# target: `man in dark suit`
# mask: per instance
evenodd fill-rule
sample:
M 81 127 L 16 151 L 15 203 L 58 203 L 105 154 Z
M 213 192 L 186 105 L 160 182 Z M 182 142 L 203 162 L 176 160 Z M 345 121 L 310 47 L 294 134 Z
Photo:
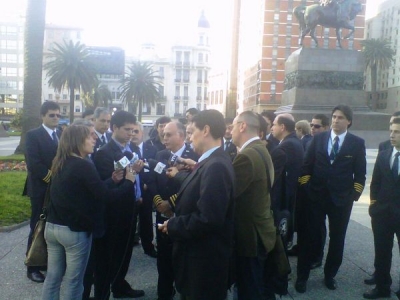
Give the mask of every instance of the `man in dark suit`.
M 165 149 L 165 146 L 163 142 L 163 132 L 165 127 L 167 123 L 171 122 L 171 118 L 170 118 L 166 116 L 159 117 L 156 121 L 154 129 L 150 132 L 150 136 L 148 140 L 144 142 L 147 146 L 147 144 L 152 146 L 156 148 L 157 152 Z
M 379 153 L 375 164 L 370 189 L 370 205 L 369 209 L 374 237 L 375 253 L 375 277 L 376 287 L 362 295 L 367 299 L 374 299 L 390 297 L 392 279 L 390 275 L 392 251 L 394 235 L 396 235 L 400 247 L 400 184 L 399 167 L 400 145 L 400 118 L 393 118 L 390 127 L 390 140 L 392 147 Z
M 236 117 L 232 125 L 232 137 L 235 144 L 239 149 L 233 164 L 236 179 L 235 184 L 235 231 L 237 282 L 238 300 L 255 299 L 270 299 L 275 296 L 272 290 L 266 290 L 265 282 L 266 264 L 267 256 L 275 246 L 276 232 L 271 206 L 270 189 L 274 180 L 274 171 L 270 155 L 258 136 L 259 126 L 258 116 L 254 112 L 246 111 Z
M 192 127 L 193 131 L 191 139 L 196 153 L 201 155 L 199 162 L 183 183 L 178 194 L 175 211 L 176 216 L 164 222 L 159 229 L 168 234 L 173 241 L 173 262 L 176 286 L 181 295 L 181 299 L 218 300 L 226 299 L 228 286 L 229 263 L 232 253 L 233 231 L 233 216 L 234 176 L 231 160 L 227 154 L 220 148 L 225 129 L 224 119 L 221 113 L 215 110 L 206 110 L 201 112 L 192 119 Z
M 295 132 L 295 122 L 293 116 L 289 114 L 280 114 L 275 118 L 271 132 L 275 138 L 280 141 L 279 145 L 272 151 L 271 155 L 275 170 L 275 182 L 271 193 L 272 209 L 276 218 L 275 222 L 281 232 L 285 247 L 285 249 L 292 240 L 294 231 L 293 221 L 294 217 L 294 211 L 298 179 L 301 173 L 301 167 L 303 162 L 304 154 L 303 147 Z M 290 215 L 289 219 L 287 218 L 280 219 L 279 214 L 284 210 L 288 211 Z
M 139 233 L 141 244 L 145 254 L 155 258 L 157 255 L 153 243 L 153 205 L 152 196 L 149 190 L 149 186 L 154 185 L 154 177 L 148 169 L 143 168 L 139 174 L 140 179 L 141 195 L 142 199 L 138 206 L 139 226 Z M 157 151 L 155 147 L 149 144 L 143 144 L 143 125 L 139 122 L 135 122 L 133 129 L 133 133 L 131 141 L 131 148 L 138 156 L 140 160 L 145 161 L 155 158 Z
M 261 114 L 267 123 L 268 126 L 266 134 L 267 148 L 270 154 L 274 148 L 279 144 L 279 140 L 276 139 L 271 133 L 271 131 L 272 125 L 275 119 L 275 115 L 273 111 L 263 111 Z
M 222 144 L 221 146 L 226 153 L 231 157 L 232 160 L 232 162 L 235 157 L 237 153 L 237 149 L 236 144 L 235 146 L 232 140 L 231 129 L 231 128 L 233 121 L 233 119 L 231 118 L 225 118 L 225 124 L 226 128 L 224 136 L 222 140 Z
M 393 147 L 390 140 L 386 140 L 386 141 L 380 143 L 378 149 L 378 154 L 383 151 L 390 149 Z M 375 277 L 375 271 L 374 273 L 370 278 L 364 279 L 364 283 L 368 285 L 374 285 L 376 284 Z M 400 115 L 400 111 L 397 111 L 392 114 L 392 115 L 389 122 L 389 126 L 391 126 L 393 122 L 394 118 L 399 117 Z M 376 262 L 374 262 L 374 266 L 376 269 Z
M 108 131 L 110 127 L 111 115 L 107 108 L 101 107 L 97 107 L 94 112 L 93 117 L 93 121 L 95 132 L 97 136 L 96 142 L 93 153 L 91 155 L 91 159 L 94 160 L 94 157 L 97 152 L 100 148 L 101 147 L 108 143 L 111 139 L 111 133 Z
M 25 154 L 28 171 L 28 175 L 26 184 L 27 190 L 27 194 L 30 198 L 31 202 L 31 207 L 30 230 L 28 241 L 27 250 L 31 246 L 34 229 L 42 211 L 43 204 L 46 191 L 51 178 L 51 170 L 52 161 L 56 154 L 60 133 L 56 129 L 58 125 L 60 117 L 60 108 L 57 103 L 50 101 L 46 101 L 41 105 L 40 113 L 42 120 L 42 125 L 35 129 L 28 131 L 26 137 L 26 150 Z M 45 276 L 39 271 L 40 267 L 27 267 L 27 277 L 35 282 L 44 282 Z
M 334 291 L 337 287 L 335 277 L 342 262 L 344 245 L 347 228 L 354 200 L 358 201 L 364 188 L 366 171 L 366 157 L 364 140 L 348 132 L 348 128 L 351 126 L 353 114 L 351 108 L 345 105 L 337 105 L 332 111 L 332 130 L 318 134 L 313 139 L 307 150 L 301 176 L 299 180 L 300 185 L 304 187 L 307 194 L 307 206 L 305 210 L 308 214 L 307 219 L 309 234 L 307 240 L 303 240 L 303 244 L 299 244 L 300 252 L 298 256 L 296 290 L 301 293 L 306 292 L 306 283 L 309 276 L 311 260 L 309 250 L 315 239 L 319 241 L 320 229 L 327 215 L 329 220 L 329 234 L 330 238 L 329 247 L 324 269 L 324 281 L 327 288 Z
M 157 260 L 158 280 L 157 291 L 159 300 L 168 300 L 172 299 L 175 293 L 174 286 L 174 272 L 172 262 L 172 241 L 169 236 L 157 230 Z M 177 175 L 172 178 L 168 177 L 166 173 L 162 172 L 154 172 L 155 178 L 155 185 L 150 187 L 154 203 L 157 210 L 156 217 L 157 224 L 162 223 L 169 219 L 173 213 L 175 203 L 176 195 L 179 190 L 181 183 Z M 185 129 L 182 123 L 176 122 L 170 122 L 165 126 L 163 134 L 163 140 L 167 148 L 157 153 L 155 160 L 167 166 L 171 165 L 170 158 L 172 154 L 176 155 L 183 158 L 188 158 L 197 161 L 198 155 L 194 153 L 192 148 L 185 143 Z
M 95 248 L 96 265 L 95 278 L 95 295 L 96 299 L 109 299 L 110 291 L 110 285 L 114 298 L 136 298 L 144 295 L 144 290 L 134 290 L 125 279 L 129 266 L 132 254 L 134 235 L 136 228 L 136 194 L 137 190 L 135 189 L 130 197 L 122 199 L 116 199 L 111 203 L 107 203 L 105 213 L 106 231 L 103 237 L 95 240 L 94 244 Z M 110 179 L 114 171 L 114 162 L 122 158 L 124 152 L 133 152 L 130 148 L 130 142 L 136 121 L 136 117 L 132 114 L 124 111 L 118 111 L 111 117 L 111 126 L 113 133 L 112 139 L 96 153 L 94 160 L 95 165 L 102 180 Z M 111 187 L 113 187 L 114 182 L 110 182 Z

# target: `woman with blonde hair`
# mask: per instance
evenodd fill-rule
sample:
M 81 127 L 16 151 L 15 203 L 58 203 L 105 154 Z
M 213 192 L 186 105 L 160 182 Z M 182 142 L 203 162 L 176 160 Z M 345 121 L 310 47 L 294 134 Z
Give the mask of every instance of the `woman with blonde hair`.
M 119 196 L 126 193 L 133 193 L 135 177 L 132 172 L 126 172 L 125 179 L 116 189 L 107 189 L 107 183 L 101 180 L 92 162 L 86 158 L 93 150 L 95 142 L 87 126 L 73 125 L 64 130 L 59 142 L 57 153 L 54 159 L 51 171 L 52 177 L 50 188 L 50 202 L 48 207 L 47 220 L 45 231 L 45 237 L 48 249 L 48 269 L 42 292 L 42 299 L 56 300 L 60 298 L 60 288 L 62 281 L 64 288 L 64 299 L 81 299 L 83 290 L 83 278 L 91 247 L 92 234 L 97 231 L 104 231 L 101 220 L 104 209 L 105 201 Z M 117 183 L 124 179 L 124 169 L 114 172 L 111 180 Z

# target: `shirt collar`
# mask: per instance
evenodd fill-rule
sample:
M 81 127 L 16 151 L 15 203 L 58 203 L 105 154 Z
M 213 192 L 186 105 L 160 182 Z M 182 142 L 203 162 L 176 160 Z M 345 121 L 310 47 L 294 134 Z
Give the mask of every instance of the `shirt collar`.
M 340 137 L 339 138 L 339 145 L 341 145 L 342 144 L 347 133 L 347 130 L 343 133 L 339 135 L 337 135 L 335 134 L 333 130 L 331 130 L 331 135 L 330 135 L 332 143 L 334 143 L 334 140 L 336 136 Z
M 52 132 L 56 132 L 56 129 L 52 130 L 54 129 L 51 129 L 43 124 L 42 125 L 43 127 L 47 132 L 50 136 L 51 137 L 53 138 L 52 134 L 54 133 Z
M 121 151 L 122 152 L 123 152 L 127 151 L 132 152 L 132 151 L 129 146 L 129 143 L 128 143 L 124 146 L 120 143 L 114 138 L 112 138 L 117 145 Z
M 400 150 L 397 150 L 396 147 L 393 147 L 393 149 L 391 157 L 394 158 L 396 153 L 400 151 Z
M 256 140 L 260 140 L 261 139 L 257 136 L 252 138 L 251 138 L 245 142 L 242 146 L 239 151 L 240 152 L 247 146 L 252 142 Z
M 174 152 L 171 151 L 171 153 L 178 156 L 179 157 L 181 157 L 186 147 L 186 146 L 184 143 L 183 145 L 178 151 Z
M 219 146 L 215 147 L 214 147 L 210 149 L 203 153 L 199 159 L 198 158 L 198 163 L 204 160 L 210 156 L 213 152 L 219 148 Z
M 106 133 L 102 134 L 95 129 L 94 130 L 95 132 L 99 138 L 100 140 L 103 135 L 105 136 L 106 139 L 106 134 L 104 134 Z

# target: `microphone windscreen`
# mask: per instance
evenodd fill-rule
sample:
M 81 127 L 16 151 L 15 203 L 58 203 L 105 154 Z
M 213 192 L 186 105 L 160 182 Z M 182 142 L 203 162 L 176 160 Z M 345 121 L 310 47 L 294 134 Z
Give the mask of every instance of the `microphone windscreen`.
M 124 156 L 130 161 L 131 161 L 133 157 L 133 153 L 128 151 L 126 151 L 123 153 L 123 157 Z

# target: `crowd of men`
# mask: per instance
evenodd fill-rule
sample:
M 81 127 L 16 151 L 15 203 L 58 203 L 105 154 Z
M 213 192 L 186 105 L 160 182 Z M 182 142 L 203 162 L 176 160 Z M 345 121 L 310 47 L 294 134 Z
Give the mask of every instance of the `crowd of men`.
M 89 299 L 94 284 L 94 299 L 109 299 L 111 291 L 114 298 L 136 298 L 145 295 L 143 290 L 133 289 L 125 279 L 131 260 L 132 250 L 135 244 L 135 234 L 138 230 L 144 253 L 157 259 L 158 280 L 157 291 L 159 300 L 172 299 L 178 290 L 182 299 L 225 299 L 229 287 L 234 283 L 237 300 L 275 299 L 275 294 L 287 294 L 288 272 L 282 265 L 288 264 L 287 256 L 278 253 L 298 254 L 296 291 L 305 294 L 310 270 L 322 265 L 327 230 L 324 219 L 329 219 L 329 245 L 324 268 L 324 283 L 329 290 L 337 289 L 335 277 L 342 262 L 345 237 L 353 204 L 361 195 L 366 181 L 366 157 L 364 140 L 349 132 L 353 119 L 352 109 L 345 105 L 338 105 L 331 111 L 331 123 L 325 114 L 315 114 L 310 123 L 306 120 L 295 122 L 293 115 L 266 111 L 261 114 L 245 111 L 232 120 L 213 110 L 198 111 L 192 108 L 187 111 L 185 121 L 174 121 L 166 116 L 158 118 L 146 141 L 143 127 L 133 114 L 119 110 L 112 115 L 106 108 L 97 107 L 85 120 L 78 120 L 71 124 L 88 126 L 96 140 L 94 151 L 89 157 L 103 181 L 112 177 L 115 163 L 125 156 L 134 157 L 132 168 L 137 172 L 135 186 L 131 199 L 113 199 L 99 215 L 99 222 L 105 222 L 105 231 L 93 237 L 93 245 L 85 276 L 83 299 Z M 390 120 L 390 140 L 381 145 L 371 184 L 371 203 L 370 210 L 376 252 L 374 277 L 366 280 L 366 284 L 377 284 L 374 289 L 365 293 L 363 298 L 376 299 L 390 295 L 390 261 L 394 234 L 400 239 L 400 191 L 398 158 L 400 149 L 400 113 L 396 112 Z M 32 203 L 31 230 L 28 243 L 29 248 L 34 227 L 39 218 L 46 190 L 51 178 L 51 165 L 61 133 L 57 128 L 61 110 L 56 102 L 47 101 L 41 107 L 42 126 L 27 133 L 26 144 L 26 157 L 28 169 L 27 191 Z M 28 267 L 27 277 L 35 282 L 44 282 L 45 276 L 40 267 Z M 153 211 L 158 228 L 154 230 Z M 297 245 L 292 244 L 297 231 Z

